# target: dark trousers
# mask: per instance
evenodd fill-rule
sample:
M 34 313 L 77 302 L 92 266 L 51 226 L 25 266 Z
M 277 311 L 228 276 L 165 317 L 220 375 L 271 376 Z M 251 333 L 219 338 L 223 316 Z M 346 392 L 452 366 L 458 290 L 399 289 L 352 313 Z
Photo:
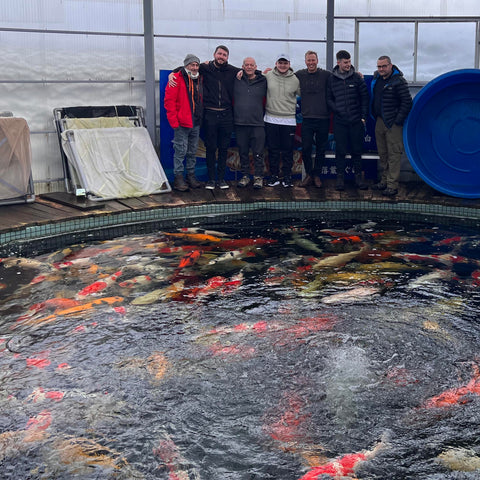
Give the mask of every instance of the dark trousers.
M 254 176 L 263 176 L 264 168 L 265 129 L 263 126 L 251 126 L 235 125 L 236 139 L 239 150 L 241 169 L 243 175 L 248 175 L 250 172 L 250 164 L 249 151 L 251 147 L 254 161 Z
M 215 181 L 216 175 L 219 181 L 224 179 L 226 166 L 227 153 L 233 129 L 233 114 L 232 110 L 217 111 L 205 109 L 203 128 L 205 137 L 206 157 L 206 163 L 209 180 Z M 218 158 L 216 158 L 216 152 L 218 148 Z
M 269 158 L 270 175 L 279 176 L 280 161 L 282 165 L 282 172 L 283 176 L 290 176 L 293 165 L 293 153 L 295 126 L 273 124 L 266 122 L 265 127 Z
M 350 125 L 336 122 L 334 124 L 334 134 L 336 147 L 336 161 L 337 175 L 345 175 L 345 165 L 346 167 L 345 157 L 347 153 L 351 154 L 352 163 L 355 173 L 361 173 L 361 157 L 363 149 L 365 131 L 363 122 L 359 121 Z
M 324 165 L 325 155 L 325 150 L 328 139 L 330 123 L 330 119 L 310 118 L 304 118 L 302 122 L 302 128 L 301 132 L 302 140 L 302 158 L 306 174 L 312 176 L 320 176 L 322 167 Z M 315 162 L 312 161 L 312 152 L 314 143 L 316 145 Z

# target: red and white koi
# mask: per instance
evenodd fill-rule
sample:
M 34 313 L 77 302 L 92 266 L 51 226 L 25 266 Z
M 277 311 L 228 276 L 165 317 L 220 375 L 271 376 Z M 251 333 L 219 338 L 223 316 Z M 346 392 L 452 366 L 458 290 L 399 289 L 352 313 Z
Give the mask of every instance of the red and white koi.
M 117 272 L 101 280 L 99 280 L 85 287 L 77 293 L 76 298 L 83 299 L 91 295 L 95 294 L 104 290 L 114 284 L 117 280 L 122 274 L 122 271 L 117 271 Z

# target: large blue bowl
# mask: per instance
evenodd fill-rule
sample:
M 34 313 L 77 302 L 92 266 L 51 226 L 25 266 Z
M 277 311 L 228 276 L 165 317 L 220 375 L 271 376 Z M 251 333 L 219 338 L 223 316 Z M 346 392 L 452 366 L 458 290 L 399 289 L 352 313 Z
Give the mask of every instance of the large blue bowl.
M 464 198 L 480 198 L 480 70 L 472 69 L 463 69 L 449 72 L 438 77 L 430 82 L 415 96 L 413 106 L 404 126 L 404 143 L 406 153 L 414 169 L 427 184 L 439 191 L 452 196 Z

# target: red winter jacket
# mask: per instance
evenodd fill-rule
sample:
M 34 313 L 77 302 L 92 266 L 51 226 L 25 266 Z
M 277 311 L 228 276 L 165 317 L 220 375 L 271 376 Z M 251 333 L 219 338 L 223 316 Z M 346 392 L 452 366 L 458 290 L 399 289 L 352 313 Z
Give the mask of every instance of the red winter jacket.
M 183 68 L 178 72 L 173 74 L 178 86 L 172 87 L 167 83 L 165 91 L 164 104 L 168 121 L 172 128 L 176 128 L 180 126 L 188 128 L 193 128 L 193 110 L 195 104 L 194 100 L 189 98 L 189 90 L 187 87 L 186 81 L 191 81 L 188 76 L 186 80 L 183 74 Z M 199 78 L 199 82 L 201 82 L 201 75 Z

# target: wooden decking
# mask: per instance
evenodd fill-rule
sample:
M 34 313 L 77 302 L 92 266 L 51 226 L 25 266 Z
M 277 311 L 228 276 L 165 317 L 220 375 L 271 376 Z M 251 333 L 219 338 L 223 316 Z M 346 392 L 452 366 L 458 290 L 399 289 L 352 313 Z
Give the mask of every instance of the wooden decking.
M 234 182 L 230 182 L 231 188 L 227 190 L 206 190 L 202 188 L 185 192 L 173 191 L 169 193 L 144 197 L 101 202 L 77 201 L 74 196 L 63 193 L 57 193 L 38 195 L 33 203 L 6 205 L 0 206 L 0 233 L 21 230 L 29 226 L 51 224 L 88 216 L 103 216 L 132 211 L 169 208 L 189 205 L 249 202 L 309 201 L 318 202 L 332 201 L 359 202 L 397 203 L 404 202 L 409 203 L 439 205 L 450 207 L 461 207 L 480 210 L 480 199 L 464 199 L 447 196 L 420 182 L 405 183 L 400 185 L 399 192 L 395 199 L 390 199 L 373 190 L 360 191 L 347 185 L 345 192 L 335 192 L 333 179 L 327 179 L 322 188 L 309 187 L 305 189 L 296 186 L 292 188 L 268 187 L 255 191 L 251 185 L 244 189 L 236 188 Z

